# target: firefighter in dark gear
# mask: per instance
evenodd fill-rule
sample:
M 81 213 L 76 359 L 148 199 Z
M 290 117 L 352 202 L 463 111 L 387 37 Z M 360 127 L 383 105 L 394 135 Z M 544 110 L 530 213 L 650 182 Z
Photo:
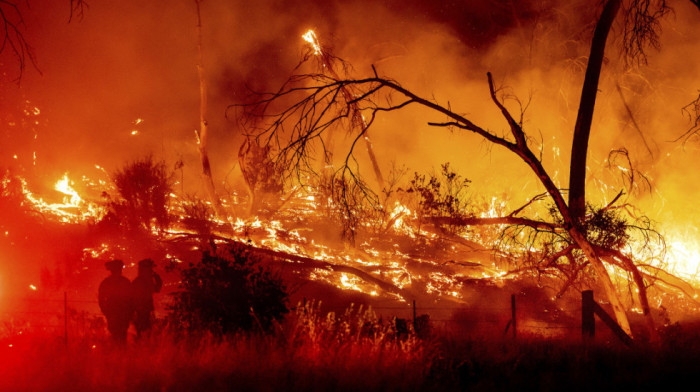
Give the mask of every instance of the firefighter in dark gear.
M 98 300 L 100 309 L 107 319 L 107 327 L 114 341 L 119 344 L 126 344 L 127 332 L 133 311 L 131 290 L 131 285 L 128 279 L 121 275 L 124 265 L 121 260 L 112 260 L 105 263 L 106 268 L 111 272 L 111 275 L 104 279 L 101 283 L 98 290 Z
M 154 266 L 154 262 L 150 259 L 145 259 L 138 262 L 138 276 L 131 282 L 134 305 L 134 323 L 137 333 L 137 337 L 141 337 L 151 329 L 153 318 L 154 305 L 153 298 L 153 294 L 160 292 L 162 285 L 162 281 L 159 275 L 153 270 Z

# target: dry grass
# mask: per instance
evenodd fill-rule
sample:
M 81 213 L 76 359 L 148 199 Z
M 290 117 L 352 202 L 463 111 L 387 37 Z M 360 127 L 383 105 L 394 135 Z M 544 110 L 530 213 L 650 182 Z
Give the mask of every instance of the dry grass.
M 371 310 L 351 309 L 340 315 L 330 314 L 322 316 L 312 304 L 298 308 L 292 320 L 282 326 L 272 335 L 242 334 L 221 338 L 206 334 L 185 337 L 165 330 L 156 333 L 148 340 L 122 347 L 111 347 L 108 341 L 84 339 L 67 345 L 59 338 L 35 335 L 5 337 L 0 348 L 0 357 L 5 365 L 0 371 L 0 390 L 141 391 L 155 391 L 296 390 L 412 390 L 424 383 L 431 355 L 425 344 L 409 334 L 398 336 L 392 322 L 381 322 Z
M 147 340 L 120 348 L 111 347 L 104 338 L 86 335 L 65 345 L 60 338 L 42 334 L 4 336 L 0 342 L 0 391 L 213 391 L 236 390 L 286 391 L 291 390 L 461 390 L 480 391 L 503 390 L 668 390 L 692 380 L 700 370 L 700 324 L 664 328 L 660 343 L 627 348 L 615 342 L 598 341 L 584 346 L 577 335 L 568 340 L 550 340 L 524 335 L 517 340 L 506 338 L 449 337 L 444 332 L 427 340 L 417 339 L 413 334 L 402 332 L 393 320 L 380 320 L 372 310 L 352 308 L 341 314 L 321 314 L 313 303 L 298 307 L 293 315 L 271 335 L 243 334 L 220 338 L 207 334 L 186 337 L 163 329 Z

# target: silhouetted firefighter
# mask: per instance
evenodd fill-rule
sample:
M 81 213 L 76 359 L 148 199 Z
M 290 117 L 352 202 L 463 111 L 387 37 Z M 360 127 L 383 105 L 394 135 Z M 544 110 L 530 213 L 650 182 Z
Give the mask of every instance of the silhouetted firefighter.
M 138 274 L 131 284 L 134 304 L 134 323 L 137 332 L 137 336 L 140 337 L 151 329 L 154 307 L 153 298 L 153 294 L 160 292 L 162 285 L 162 281 L 159 275 L 153 271 L 154 263 L 150 258 L 139 261 Z
M 127 332 L 133 311 L 131 296 L 131 284 L 128 279 L 122 276 L 122 272 L 124 265 L 121 260 L 112 260 L 105 263 L 106 267 L 112 274 L 102 281 L 98 290 L 98 299 L 100 308 L 107 320 L 107 326 L 113 340 L 119 344 L 126 344 Z

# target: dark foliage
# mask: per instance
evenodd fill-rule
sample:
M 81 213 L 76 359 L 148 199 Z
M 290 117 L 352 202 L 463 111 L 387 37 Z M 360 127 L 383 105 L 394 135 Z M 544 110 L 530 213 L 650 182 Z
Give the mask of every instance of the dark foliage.
M 191 264 L 181 272 L 181 290 L 174 295 L 174 301 L 170 308 L 173 324 L 179 328 L 192 331 L 208 330 L 216 334 L 225 334 L 244 330 L 248 331 L 258 329 L 267 331 L 288 312 L 287 304 L 288 295 L 284 284 L 280 277 L 261 264 L 262 259 L 240 246 L 233 245 L 213 253 L 204 252 L 201 263 Z
M 617 213 L 619 211 L 603 208 L 599 209 L 595 209 L 589 205 L 589 211 L 584 224 L 584 228 L 588 238 L 591 243 L 606 249 L 620 249 L 629 241 L 628 226 L 626 220 Z
M 108 199 L 108 212 L 103 221 L 115 223 L 130 230 L 149 230 L 153 227 L 163 230 L 169 226 L 171 217 L 168 212 L 169 197 L 172 190 L 172 176 L 166 169 L 165 162 L 155 162 L 150 155 L 125 166 L 114 174 L 113 180 L 119 194 L 118 198 L 113 199 L 109 195 L 105 195 Z
M 439 174 L 433 173 L 426 175 L 415 173 L 409 187 L 405 189 L 405 193 L 415 195 L 418 204 L 417 209 L 420 219 L 440 217 L 460 218 L 467 216 L 467 208 L 469 204 L 468 193 L 469 180 L 457 174 L 450 166 L 449 162 L 441 164 L 441 170 Z M 454 225 L 445 225 L 441 228 L 452 234 L 465 232 L 466 226 Z
M 458 175 L 455 171 L 450 169 L 449 162 L 441 165 L 441 171 L 439 175 L 431 174 L 427 179 L 425 175 L 415 174 L 410 186 L 406 191 L 408 193 L 416 193 L 419 197 L 419 204 L 423 214 L 427 216 L 437 216 L 458 217 L 464 214 L 468 202 L 467 198 L 467 189 L 470 181 Z

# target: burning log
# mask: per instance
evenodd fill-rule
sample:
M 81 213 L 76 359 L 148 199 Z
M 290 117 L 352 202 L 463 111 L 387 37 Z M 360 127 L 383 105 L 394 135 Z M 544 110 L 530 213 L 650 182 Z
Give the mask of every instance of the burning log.
M 301 264 L 304 269 L 311 270 L 320 269 L 343 273 L 348 273 L 376 286 L 386 292 L 395 294 L 401 298 L 411 298 L 416 296 L 409 291 L 398 287 L 374 276 L 360 269 L 345 265 L 334 263 L 296 254 L 262 247 L 254 245 L 248 242 L 235 240 L 227 237 L 213 235 L 210 237 L 224 243 L 233 244 L 252 253 Z M 198 239 L 199 235 L 182 233 L 171 238 L 170 241 L 175 242 L 180 242 L 184 240 Z

